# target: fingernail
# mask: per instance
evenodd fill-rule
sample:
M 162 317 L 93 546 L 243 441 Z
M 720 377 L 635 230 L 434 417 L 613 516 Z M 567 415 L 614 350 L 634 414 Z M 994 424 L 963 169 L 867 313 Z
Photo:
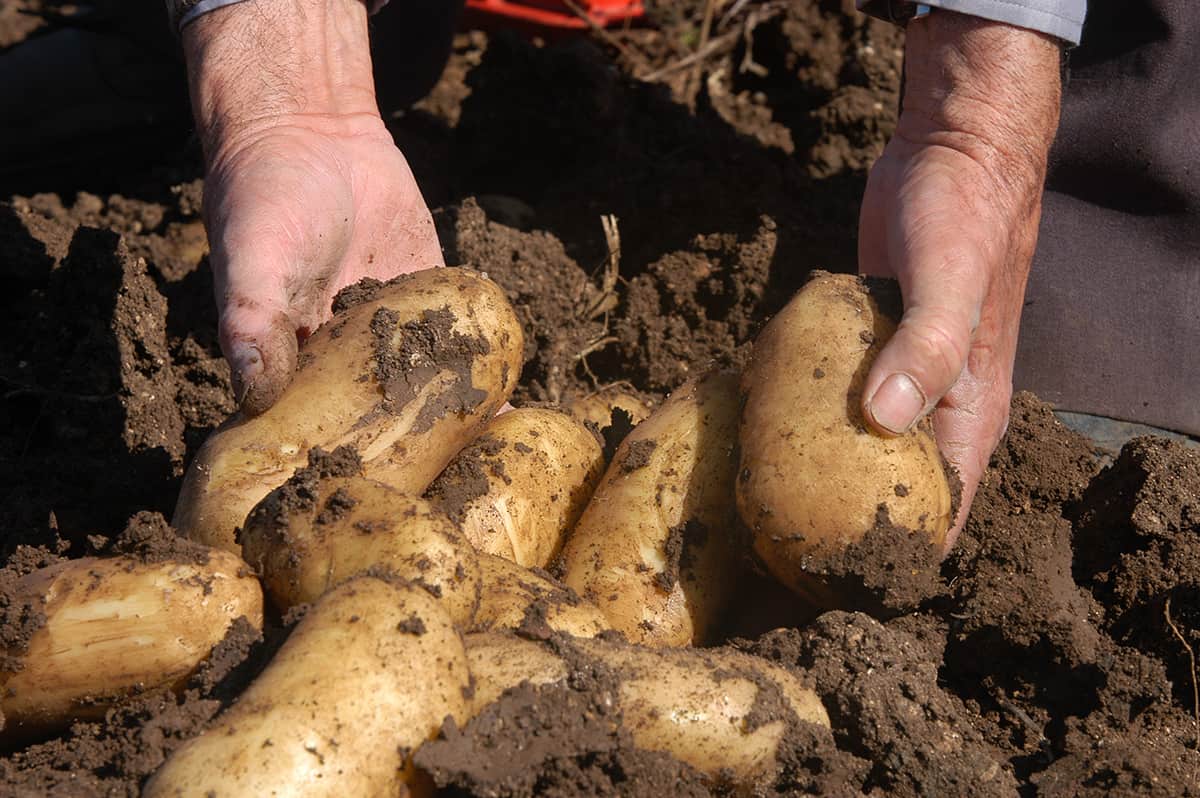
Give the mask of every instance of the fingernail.
M 904 434 L 917 420 L 925 409 L 926 398 L 914 380 L 906 374 L 894 373 L 886 379 L 867 403 L 867 411 L 878 425 L 895 434 Z
M 235 393 L 236 400 L 240 404 L 249 388 L 263 372 L 263 363 L 260 350 L 254 345 L 243 342 L 238 342 L 233 345 L 229 358 Z

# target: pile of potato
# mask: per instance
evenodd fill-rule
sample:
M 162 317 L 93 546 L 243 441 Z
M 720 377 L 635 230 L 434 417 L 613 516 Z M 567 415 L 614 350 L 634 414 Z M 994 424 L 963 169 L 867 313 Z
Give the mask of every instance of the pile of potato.
M 857 394 L 871 359 L 894 329 L 858 278 L 820 274 L 764 329 L 742 378 L 720 372 L 685 384 L 653 411 L 620 391 L 602 392 L 563 409 L 529 408 L 501 412 L 519 378 L 523 345 L 520 324 L 499 287 L 477 272 L 446 268 L 408 275 L 374 289 L 311 336 L 290 389 L 262 416 L 230 418 L 204 445 L 186 476 L 173 524 L 181 535 L 208 547 L 207 561 L 150 563 L 127 557 L 75 560 L 25 576 L 17 592 L 46 618 L 24 648 L 8 652 L 21 666 L 1 675 L 5 738 L 18 741 L 100 712 L 134 691 L 182 684 L 240 616 L 261 629 L 265 597 L 277 611 L 311 605 L 271 663 L 212 727 L 177 750 L 144 788 L 148 796 L 383 795 L 430 789 L 411 757 L 451 717 L 461 726 L 514 685 L 562 682 L 580 661 L 603 662 L 619 679 L 618 707 L 638 746 L 671 754 L 713 777 L 748 784 L 773 777 L 778 746 L 791 722 L 830 723 L 819 700 L 797 675 L 731 650 L 692 648 L 707 643 L 747 555 L 803 596 L 812 591 L 805 560 L 821 547 L 860 540 L 885 505 L 892 521 L 940 541 L 951 521 L 950 485 L 931 435 L 925 428 L 892 440 L 868 432 L 860 421 Z M 637 423 L 606 464 L 597 426 L 606 426 L 618 406 Z M 794 716 L 765 723 L 747 722 L 762 690 L 781 695 Z

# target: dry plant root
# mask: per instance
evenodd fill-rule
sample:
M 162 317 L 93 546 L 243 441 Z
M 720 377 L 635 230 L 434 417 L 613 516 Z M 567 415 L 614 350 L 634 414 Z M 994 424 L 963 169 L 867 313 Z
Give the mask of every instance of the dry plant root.
M 736 576 L 734 487 L 737 410 L 736 380 L 732 375 L 718 374 L 685 384 L 630 433 L 622 443 L 563 552 L 564 583 L 599 607 L 610 623 L 632 641 L 657 646 L 680 646 L 704 642 Z
M 523 566 L 545 568 L 560 552 L 565 536 L 577 522 L 603 472 L 603 450 L 598 440 L 583 424 L 565 413 L 544 408 L 515 409 L 496 417 L 484 427 L 482 435 L 460 452 L 430 487 L 426 495 L 455 522 L 463 534 L 480 551 L 507 559 Z
M 885 313 L 862 277 L 819 272 L 759 334 L 741 381 L 743 404 L 739 433 L 740 455 L 736 493 L 739 513 L 753 535 L 754 550 L 774 577 L 806 597 L 825 591 L 806 572 L 807 559 L 823 548 L 840 548 L 861 540 L 885 512 L 891 524 L 928 537 L 940 550 L 954 514 L 951 481 L 927 419 L 906 435 L 887 438 L 868 429 L 860 411 L 862 387 L 872 361 L 896 330 L 896 322 Z
M 717 781 L 747 785 L 769 780 L 776 772 L 781 746 L 792 724 L 804 722 L 829 729 L 829 718 L 817 695 L 793 674 L 756 657 L 730 650 L 652 649 L 599 639 L 558 638 L 539 643 L 499 632 L 467 635 L 467 655 L 476 685 L 470 712 L 478 715 L 506 691 L 526 681 L 535 686 L 564 682 L 575 669 L 603 667 L 614 683 L 613 699 L 638 748 L 666 752 Z M 772 720 L 757 725 L 751 713 L 770 707 Z
M 420 271 L 381 285 L 356 287 L 365 297 L 349 308 L 344 308 L 313 334 L 300 354 L 300 366 L 290 386 L 269 410 L 251 419 L 235 414 L 205 442 L 185 477 L 172 525 L 190 539 L 236 552 L 235 532 L 258 501 L 305 463 L 308 449 L 352 445 L 362 458 L 366 475 L 416 497 L 507 400 L 519 376 L 523 343 L 521 327 L 501 288 L 481 274 L 465 269 L 446 268 Z
M 102 717 L 109 707 L 133 694 L 154 688 L 178 686 L 199 666 L 240 616 L 261 630 L 263 604 L 261 587 L 240 558 L 221 550 L 211 550 L 189 561 L 146 562 L 134 557 L 82 558 L 44 567 L 21 578 L 13 592 L 14 604 L 25 604 L 44 620 L 21 649 L 6 652 L 10 670 L 0 674 L 0 708 L 5 719 L 1 740 L 10 742 L 64 727 L 75 720 Z
M 595 392 L 574 398 L 566 403 L 565 409 L 573 416 L 586 424 L 593 424 L 599 431 L 611 426 L 614 412 L 623 411 L 627 416 L 631 426 L 637 426 L 650 415 L 653 409 L 645 400 L 633 391 L 619 384 L 604 387 Z
M 325 596 L 308 612 L 269 665 L 210 729 L 180 747 L 146 785 L 145 798 L 225 796 L 305 795 L 335 798 L 408 794 L 421 787 L 421 776 L 411 765 L 411 752 L 438 732 L 447 716 L 465 722 L 470 679 L 463 644 L 448 615 L 424 589 L 366 577 L 345 583 Z

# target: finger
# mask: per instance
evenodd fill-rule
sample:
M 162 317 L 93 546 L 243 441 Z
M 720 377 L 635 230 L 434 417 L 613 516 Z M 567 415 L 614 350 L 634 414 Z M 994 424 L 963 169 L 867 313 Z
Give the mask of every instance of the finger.
M 296 325 L 286 313 L 265 308 L 252 300 L 234 296 L 221 312 L 220 335 L 222 350 L 230 365 L 235 394 L 241 410 L 247 416 L 259 415 L 273 405 L 289 384 L 296 367 L 298 355 Z
M 222 350 L 230 366 L 235 395 L 242 413 L 254 417 L 272 406 L 290 382 L 298 357 L 297 324 L 292 315 L 288 285 L 290 269 L 286 267 L 284 257 L 263 246 L 252 248 L 223 246 L 223 239 L 218 239 L 213 251 L 216 297 L 219 316 L 219 338 Z M 251 261 L 242 252 L 254 252 Z
M 986 291 L 985 269 L 968 247 L 951 240 L 953 233 L 940 230 L 931 235 L 913 237 L 905 249 L 906 262 L 896 265 L 906 308 L 897 331 L 876 358 L 864 385 L 863 413 L 874 428 L 884 434 L 903 435 L 953 387 L 965 367 Z
M 887 228 L 886 217 L 889 197 L 894 197 L 895 193 L 891 186 L 894 182 L 892 163 L 885 157 L 876 162 L 870 170 L 860 209 L 858 231 L 858 261 L 860 274 L 882 277 L 896 277 L 887 260 L 886 235 Z
M 945 541 L 945 554 L 953 547 L 966 523 L 969 511 L 990 458 L 990 454 L 1007 430 L 1011 383 L 998 384 L 995 380 L 982 380 L 969 368 L 933 415 L 934 431 L 943 454 L 955 469 L 962 484 L 961 498 L 956 517 Z

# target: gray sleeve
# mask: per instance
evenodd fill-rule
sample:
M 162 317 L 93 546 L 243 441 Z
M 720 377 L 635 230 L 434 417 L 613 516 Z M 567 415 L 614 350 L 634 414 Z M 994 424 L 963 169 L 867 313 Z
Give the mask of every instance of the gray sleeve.
M 1086 0 L 927 0 L 929 5 L 1042 32 L 1073 44 L 1079 44 L 1086 10 Z
M 1047 34 L 1072 44 L 1079 44 L 1088 0 L 923 0 L 927 5 L 1021 27 Z M 870 0 L 856 0 L 856 6 L 861 10 Z

